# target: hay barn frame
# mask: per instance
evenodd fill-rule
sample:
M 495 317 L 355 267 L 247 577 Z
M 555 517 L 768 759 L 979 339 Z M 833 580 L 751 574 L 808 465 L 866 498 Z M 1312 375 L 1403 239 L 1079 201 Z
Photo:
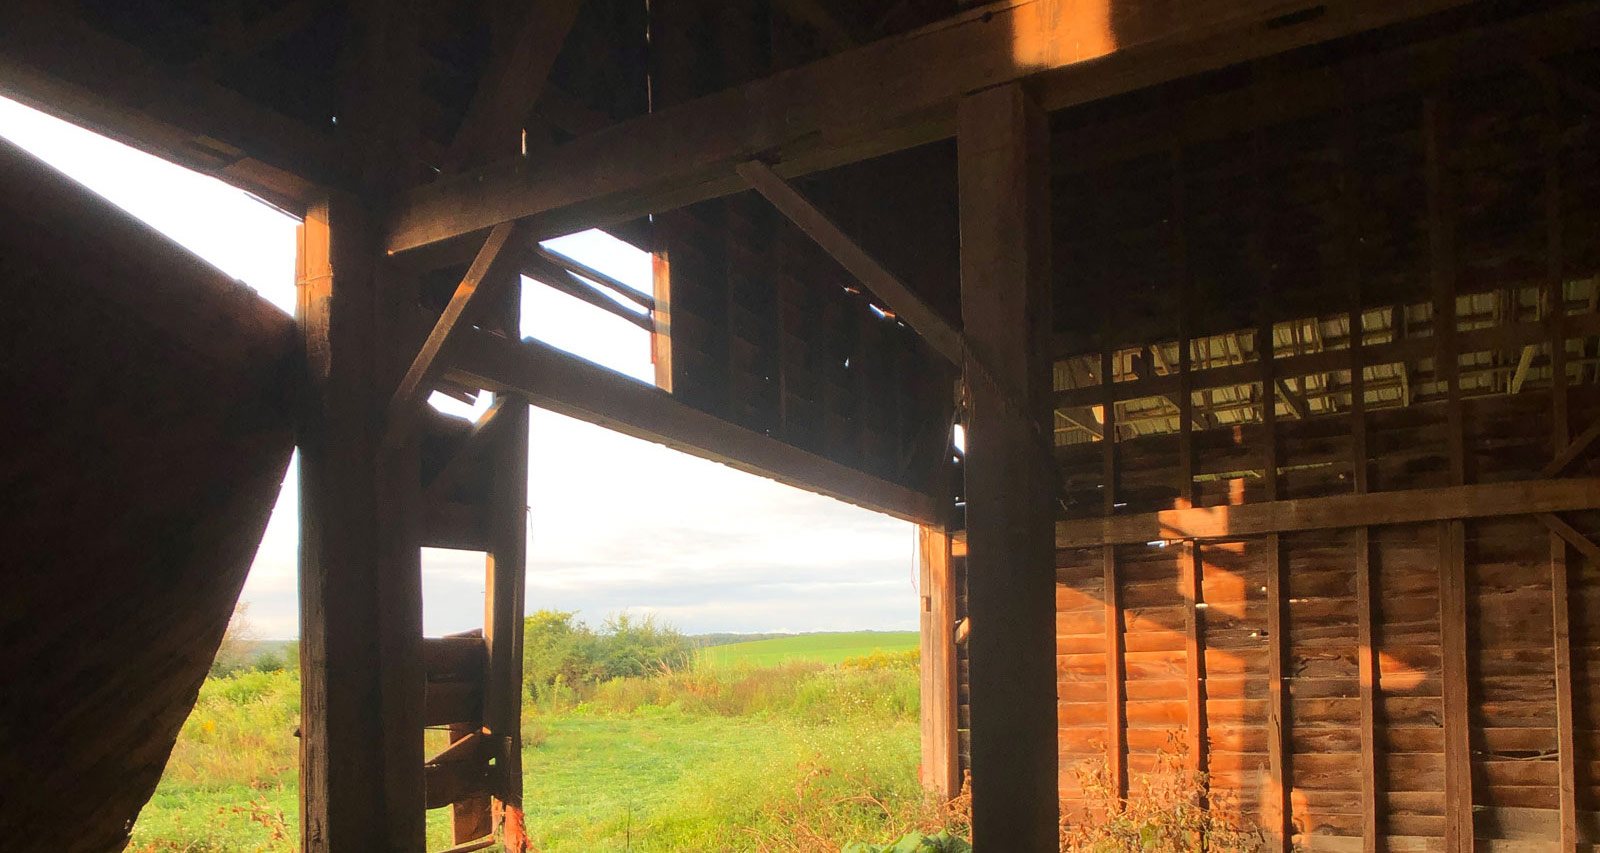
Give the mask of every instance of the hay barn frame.
M 497 839 L 521 853 L 519 704 L 528 402 L 921 525 L 924 783 L 948 795 L 970 771 L 978 850 L 1054 851 L 1060 817 L 1083 808 L 1075 768 L 1103 759 L 1119 792 L 1133 787 L 1171 731 L 1279 850 L 1573 853 L 1600 845 L 1600 424 L 1600 5 L 1586 0 L 470 0 L 14 0 L 0 9 L 0 93 L 245 189 L 301 218 L 296 321 L 12 147 L 0 143 L 0 349 L 8 401 L 5 540 L 18 546 L 0 609 L 0 835 L 9 849 L 117 850 L 157 779 L 227 621 L 293 446 L 302 453 L 302 850 L 422 852 L 425 810 L 451 808 L 458 852 Z M 655 254 L 655 294 L 637 300 L 653 335 L 658 388 L 639 385 L 520 335 L 515 309 L 522 280 L 612 308 L 606 277 L 539 250 L 538 240 L 597 226 Z M 485 551 L 488 601 L 481 633 L 423 638 L 419 547 Z M 422 401 L 433 391 L 503 400 L 472 425 L 436 415 Z M 423 727 L 450 724 L 459 736 L 442 755 L 424 755 Z

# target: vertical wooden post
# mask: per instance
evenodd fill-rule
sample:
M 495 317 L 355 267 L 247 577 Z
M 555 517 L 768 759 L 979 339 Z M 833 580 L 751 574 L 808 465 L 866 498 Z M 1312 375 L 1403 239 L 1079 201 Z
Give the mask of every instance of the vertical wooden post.
M 1446 816 L 1445 849 L 1451 853 L 1470 853 L 1473 847 L 1473 829 L 1467 637 L 1468 594 L 1465 573 L 1465 522 L 1457 519 L 1438 523 L 1440 553 L 1439 566 Z M 1438 95 L 1424 98 L 1423 121 L 1435 341 L 1435 375 L 1447 391 L 1447 438 L 1452 486 L 1465 483 L 1465 437 L 1458 373 L 1453 209 L 1444 161 L 1445 109 Z
M 1575 730 L 1569 588 L 1570 573 L 1567 542 L 1558 534 L 1550 532 L 1553 629 L 1553 650 L 1555 673 L 1558 764 L 1558 793 L 1561 851 L 1572 853 L 1578 849 L 1577 806 L 1576 802 L 1577 752 Z
M 1268 696 L 1267 741 L 1269 785 L 1262 809 L 1270 850 L 1287 852 L 1292 846 L 1292 820 L 1287 725 L 1287 700 L 1284 682 L 1286 658 L 1288 652 L 1281 537 L 1275 532 L 1264 538 L 1268 624 Z M 1272 272 L 1265 253 L 1265 217 L 1259 133 L 1252 138 L 1254 178 L 1252 196 L 1254 227 L 1251 236 L 1251 255 L 1260 277 L 1256 350 L 1260 368 L 1264 501 L 1278 500 L 1280 461 L 1276 428 L 1277 382 L 1274 361 L 1275 352 Z
M 1561 177 L 1559 140 L 1561 95 L 1548 80 L 1545 84 L 1547 127 L 1544 142 L 1545 173 L 1544 200 L 1547 272 L 1543 290 L 1543 315 L 1550 329 L 1551 370 L 1552 454 L 1560 454 L 1570 440 L 1566 354 L 1563 229 L 1560 194 Z M 1561 536 L 1551 531 L 1550 540 L 1557 748 L 1558 752 L 1558 804 L 1562 853 L 1576 853 L 1579 841 L 1577 823 L 1577 751 L 1572 666 L 1569 545 Z
M 300 231 L 299 316 L 305 336 L 310 389 L 300 418 L 302 692 L 302 849 L 311 852 L 384 846 L 394 850 L 420 850 L 423 838 L 421 617 L 419 556 L 408 515 L 408 493 L 416 489 L 415 443 L 387 452 L 380 449 L 380 417 L 399 364 L 383 344 L 396 339 L 383 320 L 394 312 L 382 310 L 375 223 L 359 203 L 339 196 L 311 208 Z
M 1050 435 L 1050 390 L 1049 173 L 1045 114 L 1017 84 L 990 89 L 963 99 L 958 108 L 958 166 L 963 324 L 971 354 L 964 370 L 970 403 L 965 469 L 967 505 L 971 745 L 973 832 L 978 844 L 989 850 L 1047 850 L 1057 846 L 1058 776 L 1054 609 L 1053 466 L 1041 465 L 1037 434 Z M 1006 403 L 1009 397 L 1025 409 L 1019 413 Z
M 1365 402 L 1364 311 L 1360 264 L 1357 257 L 1359 217 L 1353 163 L 1357 135 L 1348 108 L 1341 115 L 1339 149 L 1341 164 L 1340 244 L 1341 264 L 1349 299 L 1348 308 L 1351 408 L 1351 457 L 1353 492 L 1365 495 L 1369 490 L 1368 436 Z M 1377 853 L 1379 844 L 1377 705 L 1379 671 L 1374 636 L 1375 604 L 1371 558 L 1370 528 L 1363 526 L 1353 530 L 1357 621 L 1357 653 L 1360 717 L 1360 756 L 1362 853 Z
M 1106 543 L 1102 548 L 1103 592 L 1103 612 L 1106 636 L 1105 661 L 1107 695 L 1105 748 L 1109 779 L 1114 796 L 1121 798 L 1127 795 L 1126 703 L 1125 658 L 1123 644 L 1124 621 L 1120 598 L 1120 585 L 1116 545 Z M 1114 385 L 1115 347 L 1110 343 L 1113 330 L 1108 306 L 1100 369 L 1103 398 L 1102 434 L 1103 486 L 1103 512 L 1108 517 L 1114 514 L 1117 501 L 1117 413 Z
M 506 419 L 495 434 L 490 454 L 493 477 L 488 496 L 487 527 L 490 548 L 486 561 L 485 631 L 487 663 L 484 721 L 495 755 L 495 778 L 492 784 L 501 839 L 507 853 L 522 853 L 526 846 L 522 815 L 521 719 L 524 607 L 526 572 L 529 406 L 521 400 L 512 400 L 497 417 Z M 521 276 L 516 275 L 499 291 L 504 294 L 499 321 L 507 338 L 520 339 Z
M 1192 351 L 1194 300 L 1188 265 L 1187 211 L 1182 150 L 1175 144 L 1170 155 L 1172 179 L 1173 274 L 1180 294 L 1178 328 L 1179 419 L 1178 430 L 1179 451 L 1178 506 L 1189 507 L 1195 504 L 1194 472 L 1195 467 Z M 1203 604 L 1203 568 L 1202 549 L 1197 541 L 1187 539 L 1179 556 L 1180 590 L 1185 600 L 1185 643 L 1186 723 L 1190 769 L 1200 773 L 1207 770 L 1208 735 L 1206 717 L 1206 680 L 1205 653 L 1201 615 Z
M 953 635 L 956 603 L 954 580 L 950 565 L 951 551 L 948 535 L 935 528 L 919 526 L 919 579 L 922 592 L 921 623 L 921 783 L 945 801 L 959 794 L 957 661 Z
M 671 269 L 669 251 L 663 246 L 658 246 L 652 255 L 652 277 L 654 308 L 651 314 L 654 325 L 654 331 L 651 337 L 651 353 L 657 387 L 670 393 L 673 389 L 673 368 L 671 338 Z M 654 228 L 655 240 L 664 243 L 661 224 L 657 223 Z
M 1189 768 L 1197 772 L 1207 772 L 1208 741 L 1206 715 L 1206 682 L 1205 647 L 1199 609 L 1203 604 L 1203 564 L 1201 547 L 1196 540 L 1186 540 L 1179 555 L 1180 567 L 1180 592 L 1185 599 L 1186 705 L 1186 723 L 1188 735 Z

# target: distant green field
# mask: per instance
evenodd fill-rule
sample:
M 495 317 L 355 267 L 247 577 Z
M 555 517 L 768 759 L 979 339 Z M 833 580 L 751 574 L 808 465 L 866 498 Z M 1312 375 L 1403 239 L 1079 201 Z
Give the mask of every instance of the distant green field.
M 826 664 L 836 664 L 848 658 L 866 655 L 875 650 L 894 652 L 917 649 L 920 635 L 916 632 L 850 632 L 801 635 L 717 646 L 701 650 L 702 662 L 712 666 L 729 666 L 743 664 L 758 667 L 770 666 L 791 661 L 811 661 Z

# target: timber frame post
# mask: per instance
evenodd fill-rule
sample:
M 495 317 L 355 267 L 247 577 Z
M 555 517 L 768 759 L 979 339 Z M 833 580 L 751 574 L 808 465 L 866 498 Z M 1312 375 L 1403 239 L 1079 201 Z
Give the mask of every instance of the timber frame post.
M 989 850 L 1055 850 L 1058 832 L 1057 723 L 1055 676 L 1054 551 L 1052 544 L 1054 473 L 1038 462 L 1032 427 L 1048 424 L 1050 303 L 1047 132 L 1044 112 L 1019 85 L 1005 85 L 965 98 L 959 106 L 957 139 L 961 253 L 961 304 L 970 355 L 965 366 L 969 405 L 965 474 L 969 567 L 971 749 L 974 839 Z M 1012 412 L 1006 400 L 1024 401 L 1025 412 Z
M 960 793 L 958 668 L 954 636 L 957 606 L 950 537 L 943 530 L 928 526 L 918 526 L 919 585 L 921 590 L 920 627 L 921 659 L 921 784 L 943 801 L 953 798 Z
M 422 715 L 420 553 L 411 533 L 414 503 L 405 484 L 415 484 L 416 443 L 385 452 L 381 448 L 382 388 L 389 372 L 380 342 L 388 339 L 377 303 L 381 280 L 373 223 L 359 201 L 337 197 L 310 210 L 301 229 L 297 280 L 300 321 L 304 330 L 310 389 L 300 421 L 301 532 L 302 718 L 301 739 L 302 849 L 308 852 L 367 848 L 379 843 L 392 850 L 421 850 L 423 836 Z

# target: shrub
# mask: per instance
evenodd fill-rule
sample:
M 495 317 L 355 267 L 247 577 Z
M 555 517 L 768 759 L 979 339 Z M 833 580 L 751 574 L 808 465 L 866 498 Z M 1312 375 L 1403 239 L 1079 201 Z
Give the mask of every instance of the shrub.
M 867 655 L 844 659 L 839 666 L 843 669 L 870 670 L 890 669 L 895 670 L 918 671 L 920 666 L 920 649 L 912 649 L 895 652 L 887 652 L 880 649 L 875 649 Z
M 1202 849 L 1212 853 L 1257 853 L 1265 843 L 1260 831 L 1242 820 L 1232 800 L 1210 790 L 1208 775 L 1186 768 L 1187 746 L 1181 732 L 1169 733 L 1167 746 L 1159 753 L 1152 773 L 1132 775 L 1130 789 L 1134 793 L 1125 799 L 1116 797 L 1104 759 L 1081 767 L 1076 772 L 1085 795 L 1086 819 L 1073 823 L 1063 816 L 1060 836 L 1062 853 L 1185 853 Z
M 691 641 L 675 629 L 650 617 L 638 618 L 622 612 L 607 619 L 599 633 L 574 620 L 575 613 L 544 610 L 526 618 L 524 645 L 524 683 L 528 696 L 536 702 L 534 706 L 548 713 L 589 700 L 598 685 L 656 675 L 670 676 L 693 669 L 694 649 Z M 621 694 L 655 689 L 625 685 L 609 688 L 610 700 L 629 709 L 642 704 L 663 704 L 651 698 L 629 699 Z

